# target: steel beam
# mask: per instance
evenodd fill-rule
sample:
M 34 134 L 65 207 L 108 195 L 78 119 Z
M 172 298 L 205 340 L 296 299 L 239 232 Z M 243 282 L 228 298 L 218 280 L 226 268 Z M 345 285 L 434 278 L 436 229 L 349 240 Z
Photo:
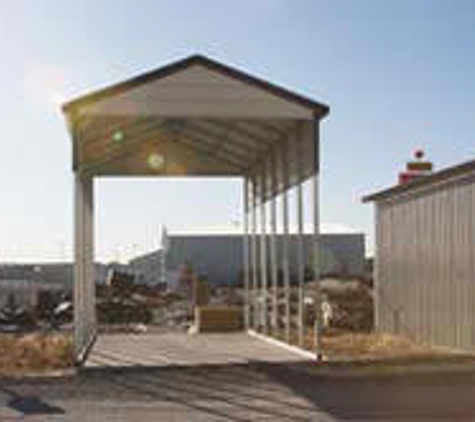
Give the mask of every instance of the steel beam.
M 208 119 L 205 121 L 207 122 L 228 131 L 237 133 L 245 138 L 250 139 L 254 144 L 261 145 L 263 144 L 269 146 L 273 143 L 267 137 L 258 135 L 249 131 L 241 126 L 238 126 L 237 123 L 243 121 L 225 120 L 227 121 Z
M 218 140 L 218 142 L 223 142 L 224 140 L 228 140 L 239 149 L 243 148 L 249 152 L 249 149 L 256 150 L 260 152 L 266 149 L 266 143 L 258 143 L 255 141 L 241 135 L 232 129 L 238 124 L 234 121 L 230 122 L 224 126 L 216 126 L 215 121 L 196 119 L 194 120 L 189 120 L 193 130 L 196 129 L 209 136 Z

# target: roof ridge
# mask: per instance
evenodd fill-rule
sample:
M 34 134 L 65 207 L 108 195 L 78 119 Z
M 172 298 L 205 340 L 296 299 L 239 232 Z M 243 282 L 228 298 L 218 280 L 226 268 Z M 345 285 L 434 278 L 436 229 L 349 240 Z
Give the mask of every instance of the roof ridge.
M 132 77 L 120 82 L 113 84 L 76 98 L 63 104 L 61 109 L 66 113 L 71 113 L 78 107 L 99 101 L 110 96 L 118 95 L 129 90 L 155 80 L 166 77 L 171 74 L 184 70 L 194 65 L 201 65 L 211 70 L 256 87 L 265 90 L 271 94 L 278 96 L 289 101 L 297 103 L 304 107 L 311 108 L 320 117 L 326 116 L 329 112 L 329 106 L 292 91 L 259 77 L 254 76 L 247 72 L 220 62 L 202 54 L 193 54 L 182 59 L 174 61 L 156 69 L 148 71 L 137 76 Z

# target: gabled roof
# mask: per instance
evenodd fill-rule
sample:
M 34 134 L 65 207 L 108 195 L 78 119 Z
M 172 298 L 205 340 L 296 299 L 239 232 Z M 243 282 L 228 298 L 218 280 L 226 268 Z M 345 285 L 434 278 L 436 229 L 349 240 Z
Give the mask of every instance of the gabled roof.
M 202 55 L 193 55 L 184 59 L 177 61 L 155 70 L 80 97 L 64 104 L 63 109 L 64 113 L 69 113 L 79 108 L 125 92 L 129 90 L 159 79 L 166 77 L 195 65 L 199 65 L 221 74 L 248 84 L 281 98 L 312 110 L 319 117 L 323 117 L 329 113 L 329 108 L 327 105 L 320 103 L 301 95 L 232 67 L 223 64 Z
M 471 160 L 460 164 L 443 169 L 430 175 L 415 179 L 407 183 L 394 186 L 367 196 L 363 197 L 363 202 L 381 201 L 387 199 L 393 198 L 405 194 L 410 193 L 441 183 L 451 182 L 467 175 L 475 175 L 475 160 Z
M 200 55 L 195 55 L 153 71 L 81 97 L 63 105 L 73 142 L 73 168 L 75 172 L 98 176 L 244 177 L 252 178 L 260 186 L 255 193 L 258 197 L 267 197 L 307 179 L 318 171 L 319 153 L 319 121 L 329 113 L 329 107 L 283 88 Z M 288 173 L 288 177 L 271 176 L 271 167 L 280 167 Z

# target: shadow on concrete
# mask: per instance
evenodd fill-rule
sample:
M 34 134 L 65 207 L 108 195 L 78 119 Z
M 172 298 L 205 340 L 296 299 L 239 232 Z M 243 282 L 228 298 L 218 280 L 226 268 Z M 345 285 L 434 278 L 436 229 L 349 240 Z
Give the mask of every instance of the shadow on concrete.
M 264 419 L 299 421 L 345 419 L 372 420 L 475 420 L 475 375 L 471 374 L 418 375 L 339 377 L 319 376 L 312 373 L 312 363 L 306 362 L 292 363 L 272 363 L 253 361 L 246 364 L 146 367 L 148 366 L 83 368 L 77 376 L 61 379 L 1 380 L 0 394 L 9 396 L 8 405 L 26 414 L 56 412 L 68 413 L 68 407 L 85 407 L 90 412 L 94 412 L 94 403 L 116 403 L 118 408 L 150 409 L 157 420 L 173 407 L 173 416 L 183 418 L 174 420 L 216 420 L 249 421 Z M 47 403 L 58 403 L 62 407 L 52 406 Z
M 39 397 L 29 395 L 25 396 L 17 393 L 15 390 L 0 386 L 0 391 L 9 398 L 6 403 L 6 406 L 13 410 L 19 412 L 25 416 L 54 415 L 60 415 L 65 414 L 64 410 L 61 407 L 55 406 L 46 402 Z

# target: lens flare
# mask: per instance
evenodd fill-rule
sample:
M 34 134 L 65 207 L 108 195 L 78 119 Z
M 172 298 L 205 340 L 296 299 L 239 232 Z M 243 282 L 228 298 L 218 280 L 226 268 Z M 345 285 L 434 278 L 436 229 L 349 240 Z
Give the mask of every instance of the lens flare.
M 67 81 L 65 69 L 61 66 L 53 64 L 37 63 L 27 69 L 24 76 L 23 88 L 25 98 L 28 104 L 36 108 L 40 108 L 46 110 L 55 110 L 55 112 L 59 110 L 59 105 L 65 101 L 65 96 L 64 94 L 67 90 Z
M 148 165 L 151 169 L 156 170 L 160 169 L 163 165 L 165 161 L 165 159 L 162 154 L 154 153 L 153 153 L 148 156 L 147 161 Z
M 114 143 L 121 143 L 124 141 L 125 137 L 123 132 L 119 130 L 117 131 L 115 131 L 112 136 L 112 139 Z

